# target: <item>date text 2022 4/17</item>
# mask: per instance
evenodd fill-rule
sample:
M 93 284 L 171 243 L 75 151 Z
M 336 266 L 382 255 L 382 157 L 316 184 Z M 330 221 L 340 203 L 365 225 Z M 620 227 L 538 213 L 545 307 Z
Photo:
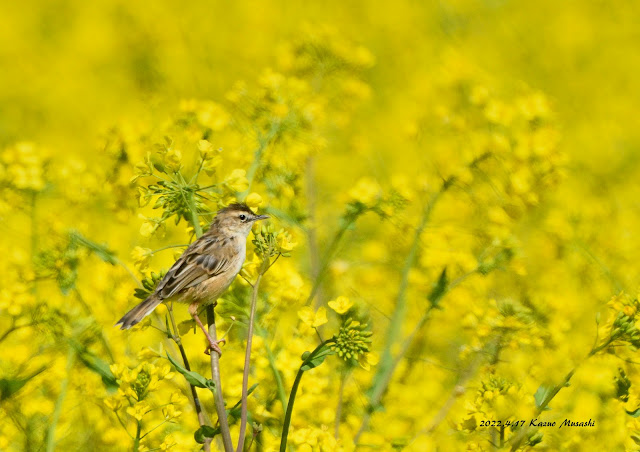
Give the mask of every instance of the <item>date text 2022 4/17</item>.
M 595 423 L 591 418 L 587 421 L 573 421 L 570 419 L 565 419 L 560 423 L 558 425 L 558 421 L 540 421 L 538 418 L 529 420 L 528 426 L 533 427 L 556 427 L 560 428 L 565 427 L 595 427 Z M 482 427 L 512 427 L 512 428 L 525 426 L 528 423 L 524 420 L 513 421 L 507 420 L 508 421 L 485 420 L 481 420 L 479 426 Z

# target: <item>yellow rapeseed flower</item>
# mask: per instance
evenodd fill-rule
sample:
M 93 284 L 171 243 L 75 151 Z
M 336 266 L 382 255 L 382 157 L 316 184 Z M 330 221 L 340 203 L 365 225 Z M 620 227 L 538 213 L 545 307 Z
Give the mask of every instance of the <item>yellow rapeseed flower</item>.
M 316 328 L 326 323 L 327 323 L 326 308 L 320 307 L 316 313 L 311 307 L 304 307 L 298 311 L 298 316 L 303 323 L 308 326 L 312 328 Z
M 172 420 L 177 418 L 183 413 L 174 407 L 176 406 L 170 404 L 165 407 L 163 407 L 162 411 L 163 415 L 166 420 Z
M 141 401 L 132 406 L 126 408 L 126 412 L 131 416 L 140 422 L 144 416 L 149 410 L 150 406 L 146 401 Z
M 118 396 L 114 396 L 104 399 L 104 402 L 107 407 L 113 411 L 115 411 L 119 410 L 122 406 L 122 398 Z
M 345 314 L 353 306 L 353 302 L 348 298 L 344 296 L 339 296 L 334 300 L 328 302 L 329 307 L 339 314 Z
M 245 202 L 249 207 L 254 208 L 261 206 L 263 202 L 263 201 L 262 197 L 257 193 L 253 192 L 246 197 Z

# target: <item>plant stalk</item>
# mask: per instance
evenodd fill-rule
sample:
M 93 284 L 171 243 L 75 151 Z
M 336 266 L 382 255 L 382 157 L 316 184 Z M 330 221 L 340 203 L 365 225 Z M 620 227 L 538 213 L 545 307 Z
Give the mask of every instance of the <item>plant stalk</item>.
M 138 420 L 137 422 L 136 435 L 133 446 L 133 452 L 138 452 L 139 450 L 140 443 L 141 437 L 141 430 L 142 426 L 141 425 L 141 421 Z
M 167 307 L 173 330 L 172 339 L 178 347 L 185 367 L 188 371 L 191 371 L 190 365 L 177 327 L 173 313 L 172 304 L 170 303 Z M 206 425 L 206 420 L 202 405 L 194 385 L 189 384 L 200 427 Z M 207 437 L 203 446 L 204 452 L 210 452 L 210 439 Z
M 70 346 L 67 356 L 66 376 L 61 385 L 60 393 L 56 401 L 55 407 L 49 427 L 47 431 L 46 446 L 46 452 L 53 452 L 55 449 L 55 431 L 61 415 L 63 405 L 67 394 L 69 382 L 71 377 L 71 372 L 75 359 L 75 350 Z
M 292 415 L 293 407 L 295 399 L 300 382 L 303 375 L 304 371 L 300 368 L 297 373 L 292 387 L 283 424 L 283 430 L 282 434 L 280 447 L 279 452 L 286 452 L 286 449 L 290 424 Z
M 242 452 L 244 447 L 247 420 L 248 400 L 248 384 L 253 333 L 257 301 L 257 297 L 261 280 L 266 268 L 265 263 L 270 261 L 264 260 L 256 281 L 253 286 L 252 296 L 251 300 L 250 313 L 247 336 L 247 341 L 244 365 L 242 391 L 242 400 L 239 439 L 238 440 L 237 452 Z
M 302 368 L 314 359 L 316 354 L 321 350 L 329 343 L 334 339 L 330 339 L 323 342 L 314 349 L 307 357 L 300 366 L 295 378 L 291 391 L 283 423 L 283 428 L 279 452 L 286 452 L 288 436 L 294 404 L 298 388 L 302 377 L 305 371 L 307 371 Z
M 210 356 L 212 374 L 212 378 L 215 384 L 215 392 L 214 396 L 216 409 L 220 426 L 223 444 L 225 452 L 233 452 L 233 448 L 223 396 L 220 373 L 219 357 L 218 353 L 212 350 Z M 213 305 L 208 305 L 206 308 L 209 336 L 215 341 L 217 340 L 217 333 L 215 323 L 215 315 Z
M 608 340 L 599 346 L 594 346 L 587 356 L 580 362 L 569 372 L 567 374 L 561 382 L 555 385 L 552 391 L 547 394 L 536 411 L 534 416 L 539 416 L 548 406 L 549 404 L 561 390 L 568 385 L 571 379 L 582 363 L 607 347 L 615 340 L 611 336 Z M 529 430 L 528 426 L 525 426 L 511 439 L 511 451 L 514 452 L 519 448 Z
M 343 400 L 344 394 L 345 381 L 347 376 L 344 370 L 340 372 L 340 382 L 338 394 L 338 401 L 336 409 L 336 417 L 334 427 L 334 436 L 337 441 L 339 438 L 339 429 L 341 421 L 342 415 Z

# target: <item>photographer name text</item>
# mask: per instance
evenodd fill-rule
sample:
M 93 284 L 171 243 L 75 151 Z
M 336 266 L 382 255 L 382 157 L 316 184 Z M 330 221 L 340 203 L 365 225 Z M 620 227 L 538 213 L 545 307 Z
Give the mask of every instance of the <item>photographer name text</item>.
M 591 418 L 587 421 L 574 421 L 570 419 L 565 419 L 561 422 L 557 421 L 542 421 L 536 418 L 528 421 L 524 420 L 513 421 L 507 420 L 508 421 L 484 420 L 480 421 L 479 427 L 523 427 L 527 425 L 530 427 L 556 427 L 560 428 L 565 427 L 595 427 L 595 422 Z

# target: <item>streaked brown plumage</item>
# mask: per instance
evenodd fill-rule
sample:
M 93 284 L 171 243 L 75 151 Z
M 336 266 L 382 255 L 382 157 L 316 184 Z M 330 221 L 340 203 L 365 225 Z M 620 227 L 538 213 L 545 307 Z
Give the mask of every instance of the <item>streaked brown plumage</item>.
M 220 353 L 218 343 L 212 340 L 197 314 L 198 307 L 209 302 L 215 303 L 217 299 L 231 284 L 241 269 L 246 255 L 246 240 L 254 221 L 269 218 L 265 215 L 256 215 L 245 204 L 232 204 L 218 212 L 208 231 L 190 245 L 170 269 L 157 286 L 153 294 L 132 309 L 115 324 L 121 325 L 121 329 L 127 329 L 138 323 L 164 301 L 173 301 L 189 303 L 189 312 L 207 337 L 210 347 Z

